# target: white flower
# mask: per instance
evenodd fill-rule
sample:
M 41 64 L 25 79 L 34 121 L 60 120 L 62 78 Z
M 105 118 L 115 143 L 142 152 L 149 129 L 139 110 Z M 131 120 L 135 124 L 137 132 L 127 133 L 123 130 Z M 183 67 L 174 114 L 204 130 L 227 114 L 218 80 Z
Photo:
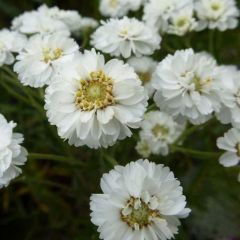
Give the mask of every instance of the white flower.
M 221 104 L 220 92 L 219 73 L 215 60 L 211 57 L 209 57 L 205 54 L 195 54 L 191 48 L 186 50 L 176 51 L 175 55 L 169 55 L 161 62 L 159 64 L 155 73 L 153 81 L 153 86 L 157 91 L 154 100 L 158 106 L 171 114 L 175 116 L 180 114 L 186 117 L 194 123 L 201 123 L 209 119 L 209 118 L 214 111 L 219 111 Z
M 166 113 L 158 111 L 151 111 L 146 114 L 141 126 L 140 136 L 141 140 L 140 146 L 138 145 L 137 149 L 140 149 L 139 153 L 144 152 L 142 148 L 147 148 L 146 142 L 148 143 L 148 148 L 150 148 L 150 152 L 154 154 L 158 154 L 167 155 L 169 152 L 169 145 L 174 143 L 183 131 L 185 127 L 185 122 L 179 123 Z M 145 144 L 144 140 L 146 141 Z
M 130 10 L 135 11 L 139 9 L 143 1 L 144 0 L 101 0 L 100 3 L 99 9 L 102 15 L 106 16 L 115 17 L 121 17 L 127 14 Z
M 14 122 L 7 122 L 7 121 L 1 113 L 0 115 L 0 170 L 0 188 L 1 188 L 8 185 L 10 181 L 20 175 L 22 171 L 19 166 L 24 165 L 27 159 L 27 150 L 20 145 L 22 144 L 24 139 L 22 134 L 17 133 L 13 133 L 13 129 L 17 126 Z
M 13 30 L 16 30 L 24 34 L 32 35 L 35 34 L 55 34 L 57 33 L 65 36 L 69 36 L 70 35 L 70 31 L 67 25 L 61 21 L 42 14 L 40 12 L 36 12 L 32 11 L 33 12 L 27 12 L 13 20 L 12 27 Z
M 129 10 L 127 3 L 127 0 L 101 0 L 100 3 L 99 9 L 102 15 L 106 16 L 115 17 L 121 17 L 125 15 L 126 15 Z
M 234 66 L 220 66 L 219 70 L 221 74 L 222 85 L 222 89 L 227 97 L 222 102 L 222 107 L 220 111 L 216 114 L 218 119 L 224 124 L 228 124 L 230 123 L 235 127 L 239 128 L 240 126 L 240 80 L 239 82 L 240 76 L 240 71 Z
M 64 23 L 68 28 L 71 32 L 75 32 L 75 31 L 79 30 L 79 25 L 81 21 L 82 17 L 81 16 L 77 11 L 71 10 L 64 10 L 57 8 L 59 7 L 54 7 L 50 8 L 45 5 L 43 5 L 38 8 L 38 13 L 39 11 L 40 15 L 52 18 L 54 20 L 58 20 Z
M 135 71 L 139 77 L 148 93 L 149 98 L 150 97 L 153 95 L 154 91 L 154 90 L 151 83 L 152 79 L 152 76 L 156 69 L 157 63 L 152 58 L 148 57 L 133 57 L 128 60 L 128 64 L 133 67 Z
M 137 56 L 146 55 L 151 55 L 155 50 L 160 48 L 161 38 L 157 32 L 151 28 L 147 26 L 142 22 L 134 18 L 129 18 L 125 17 L 121 19 L 111 19 L 106 22 L 102 22 L 102 26 L 100 26 L 92 36 L 91 44 L 96 48 L 104 53 L 108 53 L 113 56 L 117 56 L 118 57 L 122 55 L 124 58 L 128 58 L 133 54 Z
M 237 165 L 240 161 L 240 130 L 235 128 L 233 128 L 224 134 L 224 136 L 217 139 L 217 145 L 219 149 L 222 149 L 226 151 L 220 158 L 219 160 L 222 165 L 226 167 L 229 167 Z
M 100 239 L 109 240 L 164 240 L 172 238 L 178 233 L 178 228 L 180 224 L 179 218 L 184 218 L 189 215 L 190 209 L 186 208 L 186 198 L 182 192 L 183 190 L 178 181 L 168 167 L 158 164 L 152 163 L 147 160 L 139 160 L 136 162 L 132 162 L 124 167 L 117 166 L 107 174 L 104 174 L 101 180 L 101 184 L 102 194 L 93 194 L 91 197 L 90 207 L 92 212 L 91 215 L 91 221 L 98 226 L 98 231 L 100 234 Z
M 64 35 L 69 36 L 71 31 L 72 32 L 78 31 L 81 26 L 82 17 L 77 11 L 69 10 L 62 10 L 57 7 L 50 8 L 45 5 L 41 5 L 36 11 L 30 11 L 23 14 L 13 19 L 12 24 L 12 29 L 13 29 L 25 34 L 54 34 L 56 33 Z
M 5 64 L 11 64 L 13 63 L 15 59 L 13 53 L 19 52 L 23 47 L 25 44 L 27 40 L 25 36 L 14 31 L 10 31 L 6 29 L 4 29 L 0 31 L 0 67 Z
M 43 35 L 45 36 L 37 35 L 31 37 L 26 45 L 16 58 L 18 61 L 14 66 L 14 71 L 19 74 L 19 78 L 22 84 L 25 85 L 37 88 L 45 85 L 50 83 L 51 79 L 57 71 L 57 69 L 66 64 L 71 60 L 76 52 L 78 52 L 78 46 L 73 39 L 56 34 L 57 35 Z
M 188 32 L 195 30 L 198 25 L 196 20 L 194 17 L 194 12 L 193 3 L 189 4 L 186 5 L 186 6 L 182 8 L 178 11 L 174 12 L 170 17 L 168 21 L 168 26 L 167 33 L 169 33 L 181 36 L 185 35 Z
M 63 138 L 69 140 L 69 144 L 77 146 L 86 145 L 92 148 L 97 148 L 101 146 L 106 147 L 115 143 L 119 139 L 123 139 L 132 135 L 129 128 L 138 128 L 143 117 L 147 103 L 147 98 L 144 89 L 141 85 L 141 82 L 130 66 L 118 60 L 114 59 L 105 64 L 104 56 L 96 53 L 94 49 L 91 51 L 86 51 L 82 54 L 76 57 L 72 63 L 67 65 L 67 68 L 62 70 L 61 76 L 55 78 L 57 80 L 51 83 L 46 92 L 46 106 L 45 106 L 50 123 L 57 126 L 59 135 Z
M 208 28 L 213 29 L 219 29 L 220 31 L 224 31 L 228 29 L 233 29 L 237 27 L 238 23 L 239 11 L 236 5 L 236 4 L 235 0 L 197 0 L 196 3 L 195 7 L 197 14 L 198 19 L 199 17 L 199 30 L 201 30 L 208 27 Z
M 144 10 L 144 14 L 143 18 L 149 26 L 153 27 L 161 31 L 162 32 L 167 32 L 169 29 L 169 24 L 172 20 L 172 25 L 177 24 L 177 23 L 180 19 L 178 18 L 184 18 L 185 23 L 184 21 L 184 25 L 188 25 L 189 21 L 192 22 L 192 16 L 190 17 L 189 15 L 192 15 L 192 13 L 190 14 L 189 11 L 193 2 L 192 0 L 180 0 L 182 1 L 176 0 L 161 1 L 157 0 L 149 0 L 145 5 Z M 191 20 L 190 21 L 189 17 L 191 18 Z M 181 22 L 182 24 L 182 19 Z M 183 31 L 182 29 L 181 32 Z
M 142 157 L 147 158 L 151 155 L 152 151 L 151 147 L 151 143 L 149 142 L 147 141 L 149 140 L 144 139 L 140 139 L 140 141 L 138 141 L 136 146 L 135 148 L 136 150 Z

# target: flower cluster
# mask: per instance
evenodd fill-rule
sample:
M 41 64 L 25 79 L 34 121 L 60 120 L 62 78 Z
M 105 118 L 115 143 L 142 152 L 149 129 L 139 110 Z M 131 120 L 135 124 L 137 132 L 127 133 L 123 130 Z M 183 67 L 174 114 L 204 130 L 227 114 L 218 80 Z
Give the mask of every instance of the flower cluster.
M 21 174 L 22 170 L 21 170 L 20 166 L 24 165 L 27 159 L 27 152 L 25 148 L 20 145 L 22 144 L 24 139 L 22 134 L 18 133 L 13 133 L 13 129 L 17 126 L 14 122 L 8 122 L 2 114 L 0 114 L 0 170 L 0 188 L 1 188 L 8 185 L 12 179 L 16 177 Z
M 147 24 L 158 29 L 160 32 L 173 34 L 181 36 L 185 34 L 194 30 L 197 31 L 202 30 L 206 28 L 214 29 L 216 28 L 224 32 L 227 29 L 231 29 L 236 28 L 238 23 L 239 11 L 234 0 L 185 0 L 180 1 L 176 0 L 162 1 L 154 0 L 150 0 L 145 4 L 144 9 L 144 14 L 143 18 Z

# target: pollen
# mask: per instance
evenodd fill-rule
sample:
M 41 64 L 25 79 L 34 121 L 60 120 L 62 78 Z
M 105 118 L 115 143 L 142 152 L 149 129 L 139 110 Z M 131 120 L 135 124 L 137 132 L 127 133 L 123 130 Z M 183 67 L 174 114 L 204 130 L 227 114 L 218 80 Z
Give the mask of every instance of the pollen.
M 49 48 L 45 48 L 44 50 L 43 48 L 43 61 L 46 63 L 50 62 L 48 61 L 53 61 L 59 59 L 63 54 L 63 50 L 61 48 L 57 48 L 53 49 L 53 50 Z
M 144 85 L 150 82 L 151 78 L 151 73 L 147 72 L 137 72 L 137 74 Z
M 152 224 L 153 217 L 154 218 L 160 217 L 159 211 L 150 209 L 149 205 L 141 200 L 142 199 L 138 198 L 131 197 L 127 204 L 121 211 L 121 220 L 134 230 L 138 230 L 148 226 L 148 225 Z
M 80 80 L 79 83 L 79 87 L 76 93 L 75 102 L 76 106 L 80 108 L 83 111 L 90 111 L 94 109 L 103 109 L 107 107 L 108 106 L 113 105 L 115 104 L 115 100 L 113 94 L 113 82 L 111 78 L 105 75 L 105 74 L 102 70 L 94 72 L 91 72 L 90 75 L 88 79 Z
M 169 128 L 166 127 L 159 124 L 156 124 L 152 129 L 152 131 L 153 135 L 157 138 L 163 138 L 167 136 L 169 132 Z

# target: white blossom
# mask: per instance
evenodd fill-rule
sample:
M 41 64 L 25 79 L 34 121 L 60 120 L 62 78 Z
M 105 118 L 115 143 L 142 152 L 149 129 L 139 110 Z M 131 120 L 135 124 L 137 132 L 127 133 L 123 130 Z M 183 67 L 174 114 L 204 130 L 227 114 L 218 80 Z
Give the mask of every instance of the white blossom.
M 10 31 L 6 29 L 4 29 L 0 31 L 0 67 L 5 64 L 11 64 L 13 63 L 15 59 L 13 53 L 17 53 L 17 52 L 21 51 L 25 44 L 27 40 L 25 36 L 14 31 Z
M 19 79 L 23 85 L 25 85 L 37 88 L 49 84 L 53 76 L 58 72 L 57 69 L 71 61 L 74 56 L 79 48 L 77 44 L 74 40 L 64 36 L 56 34 L 57 35 L 35 35 L 31 37 L 26 45 L 16 58 L 18 60 L 14 66 L 14 71 L 18 73 Z
M 208 27 L 208 28 L 213 29 L 217 29 L 221 31 L 224 31 L 228 29 L 233 29 L 237 27 L 238 23 L 239 11 L 236 5 L 236 4 L 235 0 L 197 0 L 195 6 L 197 16 L 199 20 L 199 27 L 198 25 L 199 30 L 201 30 Z
M 114 144 L 118 139 L 122 139 L 131 136 L 130 128 L 138 128 L 143 117 L 147 103 L 147 97 L 145 92 L 138 77 L 134 72 L 133 68 L 119 60 L 115 59 L 105 62 L 103 55 L 97 54 L 94 49 L 91 51 L 86 51 L 82 54 L 75 57 L 74 61 L 65 68 L 62 69 L 62 73 L 51 83 L 46 92 L 46 106 L 45 106 L 50 123 L 57 126 L 60 137 L 69 140 L 69 144 L 77 146 L 87 145 L 92 148 L 107 147 Z
M 93 194 L 91 197 L 90 207 L 92 212 L 91 217 L 92 222 L 98 226 L 98 231 L 100 234 L 100 239 L 109 240 L 120 240 L 124 239 L 133 240 L 137 239 L 140 240 L 164 240 L 173 238 L 178 232 L 178 228 L 180 224 L 179 218 L 184 218 L 189 215 L 190 209 L 186 208 L 186 199 L 182 192 L 183 190 L 178 181 L 168 167 L 158 164 L 152 163 L 147 160 L 139 160 L 136 162 L 131 162 L 124 167 L 120 166 L 116 166 L 113 170 L 102 176 L 101 183 L 102 194 Z
M 222 107 L 219 112 L 216 113 L 218 119 L 224 124 L 228 124 L 230 123 L 235 127 L 239 128 L 240 126 L 240 80 L 239 82 L 240 76 L 240 71 L 234 66 L 220 66 L 219 70 L 221 74 L 221 78 L 222 92 L 224 92 L 227 97 L 227 99 L 225 98 L 222 102 Z
M 209 118 L 214 111 L 219 111 L 221 106 L 221 101 L 225 97 L 220 95 L 225 93 L 220 91 L 220 75 L 215 61 L 212 57 L 208 57 L 206 54 L 194 53 L 192 49 L 176 51 L 174 55 L 169 55 L 161 62 L 159 64 L 155 73 L 153 81 L 153 86 L 157 91 L 154 100 L 159 107 L 173 116 L 181 115 L 187 117 L 192 122 L 196 124 L 202 123 L 209 119 Z
M 150 26 L 157 29 L 161 32 L 170 32 L 179 35 L 191 30 L 194 28 L 195 23 L 193 16 L 193 0 L 171 0 L 165 1 L 153 0 L 149 0 L 145 5 L 144 10 L 144 14 L 143 18 L 146 23 Z
M 24 139 L 22 134 L 18 133 L 13 133 L 13 129 L 17 126 L 14 122 L 8 122 L 2 114 L 0 114 L 0 188 L 1 188 L 8 185 L 12 179 L 16 178 L 16 177 L 22 173 L 20 166 L 24 165 L 27 159 L 27 152 L 25 148 L 20 145 L 22 144 Z
M 169 153 L 169 145 L 174 143 L 183 131 L 185 128 L 185 122 L 180 123 L 175 120 L 170 116 L 164 112 L 156 111 L 152 111 L 145 114 L 144 120 L 141 125 L 140 138 L 141 139 L 137 146 L 137 150 L 142 156 L 142 152 L 145 156 L 149 152 L 153 154 L 157 154 L 166 155 Z M 144 152 L 145 149 L 146 154 Z
M 139 77 L 148 93 L 149 98 L 150 97 L 152 96 L 154 92 L 154 88 L 152 86 L 152 76 L 156 69 L 157 63 L 156 61 L 149 57 L 133 57 L 128 60 L 128 64 L 133 67 L 135 71 Z
M 127 14 L 130 10 L 135 11 L 139 9 L 143 1 L 144 0 L 100 0 L 99 11 L 100 9 L 101 14 L 105 16 L 116 17 L 121 17 Z
M 232 128 L 224 134 L 224 136 L 217 139 L 217 144 L 218 148 L 226 151 L 220 158 L 219 160 L 222 165 L 226 167 L 229 167 L 237 165 L 240 161 L 240 130 L 235 128 Z
M 159 35 L 155 30 L 147 26 L 142 22 L 134 18 L 129 18 L 125 17 L 121 19 L 111 19 L 105 22 L 102 22 L 102 26 L 101 26 L 93 33 L 92 38 L 91 44 L 97 49 L 103 52 L 117 57 L 122 56 L 125 58 L 129 58 L 133 54 L 137 56 L 147 55 L 151 55 L 155 50 L 160 48 L 161 37 Z

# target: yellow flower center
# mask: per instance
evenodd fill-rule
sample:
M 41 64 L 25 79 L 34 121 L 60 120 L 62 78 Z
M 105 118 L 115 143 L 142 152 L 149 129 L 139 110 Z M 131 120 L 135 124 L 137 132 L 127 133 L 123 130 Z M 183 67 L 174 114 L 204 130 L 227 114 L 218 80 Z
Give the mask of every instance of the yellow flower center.
M 76 93 L 75 104 L 83 111 L 90 111 L 94 109 L 103 109 L 107 107 L 108 106 L 115 104 L 115 100 L 113 94 L 113 82 L 111 78 L 105 75 L 105 74 L 101 69 L 100 71 L 92 72 L 90 74 L 90 78 L 85 80 L 80 80 L 80 85 Z
M 239 157 L 240 155 L 240 144 L 239 142 L 236 146 L 237 154 Z
M 195 85 L 195 91 L 201 92 L 200 93 L 204 91 L 204 87 L 205 87 L 211 84 L 212 82 L 212 78 L 209 77 L 205 79 L 204 80 L 197 76 L 194 76 L 193 81 L 193 82 Z
M 134 230 L 138 230 L 151 224 L 154 217 L 155 218 L 160 217 L 159 211 L 150 209 L 148 205 L 141 200 L 142 199 L 131 197 L 126 206 L 121 211 L 121 218 L 123 222 L 127 223 L 129 227 L 130 227 Z
M 152 129 L 152 131 L 153 135 L 157 138 L 163 138 L 167 136 L 169 132 L 169 128 L 163 126 L 159 124 L 156 124 Z
M 140 79 L 143 83 L 144 85 L 148 83 L 149 81 L 150 83 L 151 77 L 151 73 L 147 72 L 137 72 L 138 75 Z
M 53 61 L 59 59 L 63 54 L 63 50 L 59 48 L 54 49 L 46 48 L 44 49 L 43 50 L 43 61 L 46 63 L 50 62 L 48 61 Z

